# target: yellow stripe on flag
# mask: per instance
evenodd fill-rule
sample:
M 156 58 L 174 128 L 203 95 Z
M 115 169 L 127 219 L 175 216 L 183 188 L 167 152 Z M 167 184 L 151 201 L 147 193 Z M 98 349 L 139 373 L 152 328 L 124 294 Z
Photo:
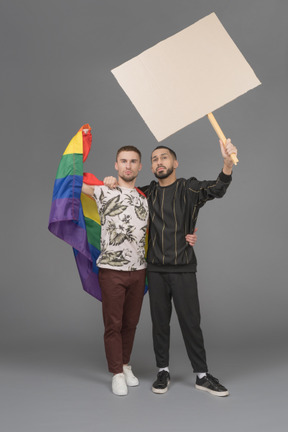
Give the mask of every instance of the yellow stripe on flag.
M 77 154 L 83 154 L 83 143 L 82 130 L 79 130 L 77 134 L 72 138 L 63 154 L 64 155 L 76 153 Z
M 91 198 L 87 195 L 81 193 L 81 200 L 83 211 L 84 216 L 94 221 L 100 225 L 101 224 L 100 215 L 99 217 L 97 206 L 95 200 Z

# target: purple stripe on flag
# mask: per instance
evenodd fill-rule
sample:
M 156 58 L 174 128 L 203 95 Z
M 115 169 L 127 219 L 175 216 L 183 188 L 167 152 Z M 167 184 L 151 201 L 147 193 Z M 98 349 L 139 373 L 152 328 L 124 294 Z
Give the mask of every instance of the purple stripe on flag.
M 75 213 L 75 208 L 73 211 L 71 208 L 71 199 L 65 199 L 61 200 L 57 200 L 52 203 L 48 229 L 55 235 L 69 244 L 87 257 L 91 262 L 91 254 L 87 238 L 87 234 L 86 229 L 80 226 L 74 220 L 71 213 Z M 80 199 L 79 202 L 75 204 L 78 205 L 78 215 L 79 213 Z M 82 211 L 80 208 L 80 212 Z
M 62 199 L 57 199 L 52 201 L 50 214 L 49 220 L 49 224 L 53 222 L 68 221 L 75 220 L 73 221 L 78 221 L 79 214 L 79 210 L 81 203 L 79 198 L 64 198 Z
M 97 274 L 93 272 L 92 267 L 92 263 L 86 257 L 79 253 L 75 257 L 78 269 L 82 284 L 84 290 L 91 295 L 97 299 L 101 301 L 102 299 L 101 291 Z
M 57 199 L 52 201 L 50 214 L 49 220 L 49 224 L 53 222 L 73 221 L 79 226 L 86 229 L 83 212 L 80 200 L 79 198 L 63 198 L 61 199 Z

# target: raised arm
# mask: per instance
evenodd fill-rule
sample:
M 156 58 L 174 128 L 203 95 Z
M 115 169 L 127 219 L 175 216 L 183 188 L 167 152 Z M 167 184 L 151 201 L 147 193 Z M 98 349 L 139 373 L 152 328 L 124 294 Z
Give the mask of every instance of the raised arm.
M 187 180 L 186 185 L 191 194 L 194 194 L 194 201 L 196 205 L 200 208 L 204 205 L 206 201 L 211 200 L 215 198 L 221 198 L 225 193 L 232 179 L 232 175 L 233 161 L 230 156 L 233 153 L 237 155 L 237 148 L 232 144 L 230 139 L 226 140 L 227 145 L 225 149 L 222 141 L 220 139 L 220 146 L 222 155 L 224 161 L 223 168 L 216 180 L 209 180 L 199 181 L 193 177 Z
M 82 193 L 83 193 L 90 196 L 91 197 L 93 197 L 94 193 L 94 187 L 97 186 L 103 185 L 103 182 L 101 181 L 91 173 L 85 173 L 87 172 L 83 173 Z
M 84 183 L 82 185 L 82 193 L 83 193 L 92 197 L 93 197 L 94 191 L 94 186 L 88 185 Z
M 230 155 L 234 153 L 237 157 L 237 148 L 231 143 L 231 139 L 227 139 L 226 142 L 226 149 L 223 144 L 222 140 L 219 140 L 221 151 L 224 161 L 223 169 L 223 173 L 227 175 L 231 175 L 233 166 L 233 160 L 232 160 Z

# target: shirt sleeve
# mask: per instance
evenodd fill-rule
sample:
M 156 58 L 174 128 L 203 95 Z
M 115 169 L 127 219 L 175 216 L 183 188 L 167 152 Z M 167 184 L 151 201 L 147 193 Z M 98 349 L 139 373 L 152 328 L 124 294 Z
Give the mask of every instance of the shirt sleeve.
M 151 192 L 155 187 L 157 182 L 153 181 L 148 185 L 144 186 L 137 186 L 138 189 L 142 191 L 145 195 L 147 198 Z
M 149 189 L 149 185 L 145 185 L 147 186 L 137 186 L 137 190 L 138 189 L 146 195 L 144 196 L 147 196 Z
M 102 206 L 102 197 L 104 197 L 103 188 L 104 187 L 96 185 L 95 187 L 94 185 L 94 189 L 93 198 L 95 199 L 98 209 L 99 210 Z
M 197 206 L 202 207 L 206 202 L 215 198 L 219 198 L 223 197 L 226 192 L 228 187 L 232 180 L 232 176 L 224 174 L 222 170 L 216 180 L 208 180 L 200 181 L 193 177 L 186 181 L 186 187 L 193 196 L 193 201 L 197 203 Z

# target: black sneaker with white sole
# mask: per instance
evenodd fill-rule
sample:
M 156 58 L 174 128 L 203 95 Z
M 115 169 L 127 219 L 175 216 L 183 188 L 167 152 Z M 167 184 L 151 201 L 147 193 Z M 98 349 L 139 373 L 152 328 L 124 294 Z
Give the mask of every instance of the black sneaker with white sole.
M 197 376 L 195 385 L 196 389 L 203 390 L 208 392 L 213 395 L 223 397 L 223 396 L 227 396 L 229 395 L 229 391 L 221 384 L 220 384 L 219 380 L 211 375 L 211 374 L 208 373 L 201 379 Z
M 157 378 L 155 382 L 153 383 L 152 388 L 152 392 L 156 393 L 157 394 L 162 394 L 166 392 L 167 392 L 170 381 L 170 373 L 164 370 L 157 374 Z

